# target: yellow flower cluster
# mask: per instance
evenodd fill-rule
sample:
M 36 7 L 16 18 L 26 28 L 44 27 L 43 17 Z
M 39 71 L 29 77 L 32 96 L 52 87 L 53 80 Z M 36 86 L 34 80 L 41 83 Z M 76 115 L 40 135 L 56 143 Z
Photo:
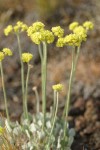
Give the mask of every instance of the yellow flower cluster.
M 20 21 L 19 20 L 13 28 L 15 33 L 17 33 L 27 31 L 28 27 L 27 25 Z
M 60 38 L 61 37 L 63 37 L 64 33 L 64 29 L 63 29 L 59 26 L 55 27 L 52 27 L 52 31 L 54 34 L 56 36 Z
M 74 22 L 69 25 L 69 29 L 73 31 L 79 24 L 78 22 Z
M 54 39 L 54 36 L 57 36 L 58 38 L 56 45 L 58 47 L 62 47 L 67 44 L 67 45 L 74 46 L 78 46 L 83 42 L 81 41 L 86 41 L 87 37 L 87 32 L 89 29 L 93 29 L 93 27 L 94 27 L 92 22 L 88 21 L 84 22 L 82 27 L 78 22 L 74 22 L 69 25 L 69 28 L 73 33 L 70 34 L 64 37 L 63 38 L 64 32 L 64 31 L 60 26 L 52 27 L 52 32 L 48 30 L 46 30 L 44 29 L 45 25 L 41 22 L 38 22 L 38 21 L 34 23 L 29 27 L 27 27 L 27 25 L 20 21 L 18 21 L 15 26 L 13 26 L 9 25 L 4 31 L 4 32 L 6 36 L 10 34 L 12 32 L 18 33 L 20 32 L 27 31 L 27 34 L 35 44 L 40 44 L 42 42 L 53 43 Z
M 62 91 L 63 87 L 63 85 L 61 84 L 57 84 L 52 86 L 53 90 L 58 92 L 61 91 Z
M 59 47 L 63 47 L 65 45 L 65 41 L 64 38 L 59 38 L 56 43 L 56 46 Z
M 8 25 L 4 30 L 4 34 L 7 36 L 11 33 L 13 32 L 13 28 L 12 25 Z
M 12 56 L 12 51 L 8 48 L 3 48 L 3 49 L 0 53 L 0 61 L 2 61 L 5 57 L 6 56 Z
M 7 37 L 10 33 L 17 33 L 25 31 L 27 31 L 28 27 L 27 25 L 20 21 L 18 21 L 15 26 L 9 25 L 4 29 L 4 33 Z
M 73 33 L 77 35 L 79 38 L 80 40 L 80 44 L 82 41 L 86 41 L 87 36 L 87 32 L 85 28 L 82 26 L 77 26 L 73 31 Z
M 67 35 L 64 39 L 64 43 L 70 46 L 80 46 L 80 41 L 79 36 L 76 35 L 78 34 L 71 34 Z
M 54 40 L 54 36 L 52 32 L 48 30 L 45 30 L 44 28 L 44 24 L 40 22 L 35 22 L 37 23 L 33 23 L 32 26 L 29 27 L 27 31 L 27 33 L 28 35 L 35 44 L 39 44 L 44 41 L 48 43 L 48 44 L 53 42 Z
M 48 44 L 53 43 L 54 39 L 54 36 L 52 32 L 48 30 L 42 30 L 41 33 L 42 37 L 42 41 L 46 41 Z
M 64 45 L 75 46 L 81 46 L 79 45 L 83 42 L 81 41 L 86 41 L 87 37 L 87 32 L 89 29 L 93 29 L 93 23 L 89 21 L 85 21 L 87 22 L 84 22 L 83 26 L 79 25 L 79 23 L 78 22 L 74 22 L 69 25 L 69 29 L 73 31 L 74 32 L 62 38 L 59 38 L 57 41 L 56 46 L 59 47 L 63 47 Z
M 5 129 L 0 126 L 0 135 L 2 135 L 3 134 Z
M 83 23 L 83 27 L 87 29 L 85 30 L 92 30 L 94 27 L 93 23 L 91 21 L 87 21 Z
M 2 52 L 0 52 L 0 63 L 4 58 L 4 53 Z
M 45 25 L 41 22 L 36 22 L 32 24 L 33 25 L 29 27 L 27 31 L 29 37 L 30 36 L 34 33 L 37 32 L 39 32 L 42 28 L 43 30 Z
M 3 51 L 4 55 L 8 56 L 12 56 L 12 51 L 8 48 L 3 48 L 2 53 Z
M 30 53 L 23 53 L 22 56 L 22 61 L 27 63 L 30 62 L 30 61 L 33 57 L 34 56 Z
M 42 37 L 41 32 L 36 32 L 30 36 L 31 40 L 36 44 L 40 44 L 40 43 L 42 39 Z

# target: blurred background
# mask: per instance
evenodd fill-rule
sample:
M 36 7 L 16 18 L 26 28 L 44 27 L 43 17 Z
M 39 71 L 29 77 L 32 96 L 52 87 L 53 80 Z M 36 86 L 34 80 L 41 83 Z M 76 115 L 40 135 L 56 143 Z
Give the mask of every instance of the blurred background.
M 10 113 L 12 120 L 20 119 L 19 118 L 22 112 L 21 88 L 20 79 L 20 64 L 18 55 L 18 49 L 16 37 L 14 35 L 10 35 L 6 38 L 3 31 L 6 26 L 10 24 L 14 25 L 19 19 L 28 25 L 30 25 L 36 21 L 41 21 L 45 24 L 47 29 L 51 29 L 51 27 L 59 25 L 65 29 L 65 34 L 69 33 L 68 26 L 72 21 L 78 21 L 80 24 L 88 20 L 92 21 L 94 24 L 94 30 L 89 33 L 88 38 L 86 42 L 82 44 L 80 57 L 79 62 L 77 68 L 76 75 L 73 87 L 71 99 L 71 106 L 69 114 L 69 118 L 70 126 L 75 128 L 77 133 L 75 139 L 72 150 L 100 150 L 100 115 L 99 117 L 100 109 L 100 0 L 51 0 L 0 0 L 0 49 L 6 47 L 11 48 L 15 55 L 11 58 L 7 58 L 4 62 L 5 81 L 7 90 L 8 101 L 8 105 Z M 70 73 L 71 65 L 71 49 L 66 48 L 56 48 L 55 45 L 50 45 L 48 49 L 48 63 L 47 67 L 48 69 L 47 102 L 47 108 L 49 111 L 52 104 L 52 85 L 60 82 L 60 83 L 64 84 L 64 89 L 60 96 L 59 113 L 59 117 L 63 109 L 67 91 L 68 87 L 68 81 Z M 40 60 L 37 47 L 31 41 L 25 34 L 21 34 L 21 43 L 23 52 L 28 51 L 34 54 L 34 62 L 32 62 L 33 68 L 31 72 L 29 84 L 29 96 L 28 107 L 30 112 L 35 112 L 35 96 L 32 90 L 32 86 L 37 86 L 40 95 L 41 97 L 41 81 Z M 5 111 L 3 98 L 1 80 L 0 76 L 0 111 L 3 115 Z

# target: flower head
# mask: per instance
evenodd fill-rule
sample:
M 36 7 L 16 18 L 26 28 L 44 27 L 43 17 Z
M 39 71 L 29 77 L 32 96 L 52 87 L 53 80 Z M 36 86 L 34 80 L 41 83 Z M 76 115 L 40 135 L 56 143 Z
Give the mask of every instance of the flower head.
M 44 25 L 45 26 L 42 22 L 36 22 L 34 23 L 28 28 L 27 32 L 28 36 L 32 36 L 35 32 L 40 32 L 40 30 L 44 29 Z
M 87 29 L 85 30 L 92 30 L 94 27 L 93 23 L 91 21 L 87 21 L 83 23 L 83 27 Z
M 64 41 L 67 45 L 72 46 L 79 46 L 81 42 L 78 35 L 76 34 L 70 34 L 66 36 L 65 35 Z
M 30 36 L 31 40 L 36 44 L 38 45 L 38 43 L 39 45 L 42 40 L 42 37 L 41 32 L 36 32 Z
M 40 31 L 42 28 L 43 30 L 45 25 L 41 22 L 36 22 L 32 24 L 33 30 L 35 32 Z
M 58 92 L 61 91 L 62 91 L 63 87 L 63 85 L 61 84 L 57 84 L 52 86 L 53 90 Z
M 19 21 L 15 24 L 20 27 L 23 25 L 23 22 Z
M 21 28 L 21 32 L 27 31 L 28 27 L 26 24 L 22 24 Z
M 81 42 L 84 41 L 86 41 L 87 35 L 87 31 L 86 30 L 83 26 L 79 26 L 77 27 L 72 31 L 79 37 L 79 38 Z
M 13 31 L 13 29 L 12 25 L 8 25 L 4 30 L 4 34 L 7 36 Z
M 5 54 L 3 55 L 12 56 L 12 51 L 8 48 L 3 48 L 2 52 Z
M 30 53 L 23 53 L 22 56 L 22 61 L 27 63 L 30 62 L 30 61 L 33 57 L 34 56 Z
M 78 22 L 74 22 L 69 25 L 69 29 L 73 31 L 79 24 Z
M 19 28 L 20 30 L 19 26 L 15 25 L 13 28 L 15 33 L 19 33 Z
M 52 32 L 48 30 L 41 30 L 42 41 L 46 41 L 48 44 L 53 43 L 54 39 L 54 36 Z
M 56 36 L 60 38 L 61 37 L 63 37 L 64 33 L 64 29 L 63 29 L 59 26 L 55 27 L 52 27 L 52 31 L 54 34 Z
M 34 32 L 33 27 L 31 25 L 27 30 L 27 34 L 28 36 L 32 36 L 32 35 Z
M 36 44 L 39 44 L 44 41 L 48 43 L 48 44 L 53 42 L 54 40 L 54 36 L 52 32 L 48 30 L 41 30 L 40 32 L 36 32 L 31 35 L 30 37 L 32 41 Z
M 59 38 L 57 41 L 56 46 L 59 47 L 63 47 L 65 44 L 64 38 Z
M 17 33 L 25 31 L 27 31 L 28 27 L 27 25 L 20 21 L 18 21 L 14 27 L 12 28 L 14 28 L 14 32 Z
M 2 52 L 0 52 L 0 63 L 4 58 L 4 53 Z
M 29 27 L 27 31 L 27 33 L 28 35 L 35 44 L 40 44 L 42 42 L 47 42 L 48 44 L 53 42 L 54 40 L 54 36 L 52 32 L 48 30 L 45 30 L 44 27 L 45 25 L 41 22 L 36 22 L 32 24 L 33 25 Z
M 28 28 L 28 26 L 22 22 L 20 21 L 19 20 L 16 24 L 17 26 L 21 31 L 22 32 L 27 30 Z

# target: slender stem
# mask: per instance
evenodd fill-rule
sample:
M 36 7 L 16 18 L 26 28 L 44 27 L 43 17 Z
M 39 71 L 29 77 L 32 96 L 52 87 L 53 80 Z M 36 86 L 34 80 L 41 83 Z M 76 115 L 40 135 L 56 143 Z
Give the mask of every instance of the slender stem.
M 74 69 L 74 65 L 75 57 L 75 49 L 73 49 L 72 54 L 72 63 L 71 72 L 70 76 L 69 83 L 68 91 L 67 98 L 65 106 L 64 112 L 63 116 L 64 114 L 65 118 L 68 118 L 69 107 L 70 103 L 70 99 L 72 86 L 73 79 L 73 75 L 74 71 L 73 73 Z M 66 135 L 66 133 L 67 123 L 65 119 L 64 128 L 64 139 Z
M 28 120 L 28 114 L 27 101 L 28 89 L 28 83 L 29 79 L 30 67 L 28 63 L 28 69 L 26 78 L 25 91 L 25 116 Z
M 2 62 L 0 60 L 0 66 L 1 72 L 2 84 L 4 97 L 5 104 L 6 114 L 8 122 L 10 122 L 9 112 L 8 112 L 7 99 L 5 87 L 4 80 L 4 75 L 3 71 Z
M 68 114 L 69 110 L 70 100 L 71 92 L 73 81 L 75 74 L 78 60 L 80 51 L 80 47 L 78 47 L 74 49 L 72 53 L 72 64 L 71 73 L 70 77 L 69 84 L 68 92 L 67 99 L 64 112 L 66 114 L 62 114 L 65 115 L 65 118 L 68 118 Z M 64 129 L 64 139 L 66 135 L 67 122 L 65 120 Z M 76 51 L 76 55 L 75 57 L 75 53 Z
M 40 111 L 40 102 L 39 95 L 37 89 L 37 87 L 34 87 L 33 89 L 35 93 L 36 97 L 37 104 L 36 105 L 36 112 L 39 113 Z
M 43 123 L 43 129 L 45 125 L 46 111 L 46 89 L 47 75 L 47 45 L 44 41 L 43 43 L 43 54 L 42 67 L 41 66 L 42 70 L 42 111 L 44 116 Z
M 41 45 L 40 43 L 38 46 L 39 54 L 42 62 L 43 57 Z
M 25 114 L 25 100 L 24 99 L 25 89 L 24 85 L 25 87 L 24 78 L 24 65 L 21 58 L 22 52 L 21 45 L 20 41 L 19 34 L 15 34 L 17 35 L 18 45 L 19 54 L 21 65 L 21 77 L 22 87 L 22 91 L 23 105 L 23 111 Z
M 73 78 L 74 78 L 76 70 L 79 57 L 80 51 L 80 47 L 81 46 L 77 47 L 76 52 L 76 54 L 74 66 L 74 72 L 73 70 L 74 74 L 73 72 Z
M 56 108 L 55 109 L 53 121 L 51 130 L 48 143 L 47 150 L 49 150 L 49 147 L 51 138 L 54 128 L 57 116 L 58 106 L 58 101 L 59 97 L 58 99 L 59 93 L 55 91 L 54 90 L 54 95 L 56 95 Z
M 55 94 L 56 92 L 56 106 L 54 116 L 54 118 L 51 131 L 50 135 L 52 135 L 54 127 L 56 120 L 58 108 L 58 94 L 59 96 L 58 92 L 54 91 Z
M 52 118 L 51 122 L 53 122 L 55 112 L 56 102 L 56 95 L 57 95 L 55 91 L 54 92 L 54 101 L 52 114 Z

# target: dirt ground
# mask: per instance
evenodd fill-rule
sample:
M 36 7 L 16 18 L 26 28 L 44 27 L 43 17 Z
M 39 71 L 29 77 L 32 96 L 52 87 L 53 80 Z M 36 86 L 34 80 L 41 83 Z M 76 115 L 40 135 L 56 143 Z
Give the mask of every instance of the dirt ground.
M 100 150 L 100 88 L 100 12 L 99 14 L 100 6 L 100 0 L 67 0 L 59 4 L 59 5 L 51 3 L 49 10 L 47 9 L 43 9 L 47 4 L 41 4 L 31 0 L 27 1 L 27 0 L 22 1 L 22 0 L 17 1 L 9 0 L 5 0 L 0 2 L 0 50 L 4 47 L 9 47 L 14 51 L 14 55 L 12 59 L 10 58 L 6 59 L 4 63 L 5 80 L 6 84 L 8 100 L 8 105 L 10 113 L 12 120 L 20 119 L 19 118 L 22 112 L 21 88 L 20 79 L 20 65 L 18 55 L 16 37 L 12 35 L 5 37 L 3 33 L 3 30 L 6 25 L 16 23 L 17 20 L 21 20 L 29 25 L 33 22 L 37 20 L 43 20 L 48 28 L 51 28 L 51 26 L 60 25 L 64 28 L 66 33 L 69 33 L 68 28 L 68 24 L 73 21 L 77 21 L 81 23 L 87 20 L 90 20 L 94 22 L 94 30 L 89 33 L 88 38 L 86 42 L 82 44 L 80 56 L 73 87 L 72 91 L 71 100 L 71 106 L 69 114 L 69 121 L 70 127 L 74 127 L 76 131 L 75 141 L 72 146 L 72 150 Z M 71 49 L 66 48 L 57 48 L 53 45 L 48 47 L 48 63 L 47 67 L 48 71 L 47 88 L 47 109 L 49 110 L 52 103 L 52 85 L 60 82 L 60 83 L 64 84 L 64 89 L 60 96 L 59 109 L 59 116 L 60 116 L 64 107 L 64 104 L 68 87 L 68 81 L 70 73 L 71 63 Z M 33 68 L 30 75 L 28 105 L 29 111 L 33 113 L 35 112 L 35 96 L 32 90 L 32 86 L 37 86 L 40 95 L 41 97 L 41 86 L 40 88 L 41 80 L 40 61 L 37 49 L 28 38 L 24 35 L 21 36 L 21 43 L 24 51 L 31 51 L 34 55 L 34 59 Z M 0 111 L 3 115 L 5 110 L 4 105 L 1 84 L 1 77 L 0 80 Z

